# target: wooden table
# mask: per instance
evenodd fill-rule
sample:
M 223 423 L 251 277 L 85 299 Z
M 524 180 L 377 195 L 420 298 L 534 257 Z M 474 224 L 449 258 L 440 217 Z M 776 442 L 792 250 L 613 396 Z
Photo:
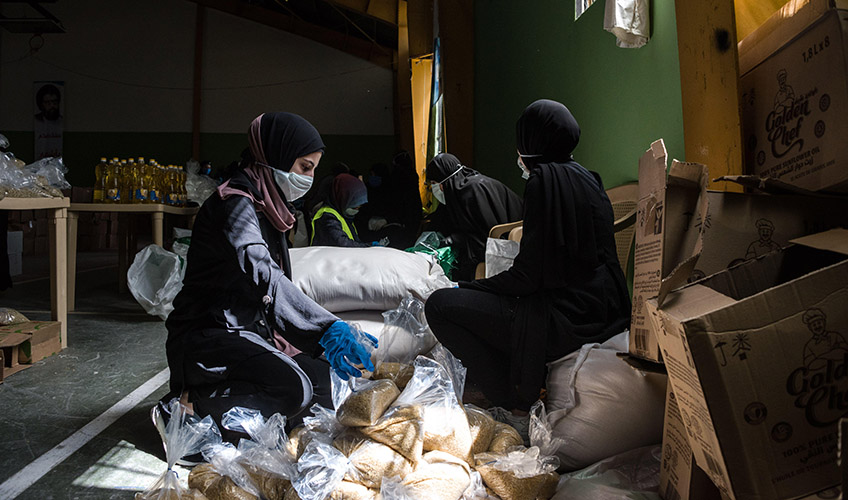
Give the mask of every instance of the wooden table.
M 69 309 L 69 299 L 67 294 L 69 278 L 69 264 L 67 258 L 69 253 L 67 220 L 69 216 L 68 210 L 70 203 L 69 198 L 7 198 L 0 200 L 0 210 L 37 210 L 46 209 L 50 211 L 49 239 L 50 261 L 51 319 L 60 322 L 61 334 L 61 345 L 63 349 L 67 347 L 67 337 L 68 333 L 67 316 Z
M 75 305 L 75 283 L 78 212 L 103 212 L 119 214 L 118 231 L 119 255 L 119 289 L 126 290 L 126 272 L 132 259 L 136 252 L 136 243 L 134 231 L 130 231 L 130 221 L 128 217 L 135 214 L 149 214 L 151 218 L 151 225 L 153 243 L 163 247 L 164 241 L 164 218 L 165 214 L 189 216 L 191 225 L 199 207 L 183 208 L 160 204 L 124 204 L 102 203 L 71 203 L 69 208 L 67 217 L 68 231 L 67 257 L 68 267 L 68 310 L 73 312 Z

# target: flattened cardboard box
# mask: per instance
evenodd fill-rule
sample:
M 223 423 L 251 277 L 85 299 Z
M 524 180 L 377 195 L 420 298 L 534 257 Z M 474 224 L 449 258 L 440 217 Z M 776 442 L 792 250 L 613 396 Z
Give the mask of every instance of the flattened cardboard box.
M 637 214 L 634 255 L 634 283 L 629 352 L 636 357 L 660 363 L 661 358 L 656 339 L 651 332 L 644 304 L 649 299 L 658 296 L 662 280 L 673 274 L 688 277 L 694 268 L 694 263 L 702 247 L 702 235 L 708 207 L 706 188 L 708 179 L 706 166 L 695 163 L 685 163 L 674 160 L 667 173 L 667 153 L 662 139 L 654 142 L 639 160 L 639 200 L 637 204 Z
M 840 476 L 837 464 L 837 422 L 848 410 L 848 230 L 837 229 L 793 240 L 795 244 L 724 271 L 670 293 L 663 300 L 648 301 L 651 324 L 659 340 L 671 384 L 690 435 L 690 442 L 698 464 L 705 470 L 722 493 L 734 499 L 778 499 L 797 498 L 839 484 Z
M 742 134 L 745 145 L 745 167 L 748 172 L 764 177 L 768 176 L 811 190 L 848 191 L 848 119 L 848 73 L 845 68 L 848 57 L 848 13 L 845 1 L 824 0 L 790 1 L 754 32 L 739 43 L 739 50 Z
M 718 500 L 722 498 L 720 492 L 712 483 L 708 475 L 696 464 L 689 441 L 688 432 L 677 404 L 675 394 L 668 384 L 664 419 L 659 490 L 660 496 L 665 500 Z

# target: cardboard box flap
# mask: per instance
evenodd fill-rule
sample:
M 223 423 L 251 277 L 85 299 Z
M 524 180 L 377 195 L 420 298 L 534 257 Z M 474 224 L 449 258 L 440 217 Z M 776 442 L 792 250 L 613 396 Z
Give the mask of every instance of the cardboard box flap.
M 665 148 L 663 139 L 659 139 L 651 143 L 650 148 L 640 157 L 638 166 L 639 178 L 638 188 L 640 201 L 650 196 L 657 196 L 657 192 L 665 189 L 667 153 Z
M 747 188 L 769 194 L 787 194 L 798 195 L 822 198 L 831 198 L 845 199 L 845 195 L 830 195 L 819 192 L 807 190 L 771 177 L 762 177 L 755 175 L 727 175 L 716 178 L 712 181 L 717 182 L 722 181 L 735 183 Z
M 793 243 L 817 249 L 831 251 L 843 254 L 848 256 L 848 230 L 843 228 L 837 228 L 831 230 L 790 240 Z
M 695 214 L 703 224 L 697 225 L 697 234 L 689 252 L 683 250 L 682 261 L 674 267 L 667 277 L 663 277 L 658 295 L 658 303 L 661 307 L 667 295 L 670 291 L 685 285 L 695 269 L 697 262 L 703 250 L 703 235 L 709 223 L 709 200 L 707 195 L 708 173 L 707 167 L 703 164 L 688 162 L 681 162 L 674 160 L 669 171 L 669 184 L 698 186 L 699 192 Z M 683 245 L 683 235 L 679 235 L 681 245 Z M 669 238 L 677 235 L 669 235 Z
M 664 314 L 675 318 L 682 323 L 692 318 L 700 317 L 733 304 L 737 301 L 732 298 L 710 287 L 697 284 L 693 284 L 677 290 L 669 296 L 667 302 L 661 306 Z M 649 304 L 658 304 L 657 299 L 650 299 Z
M 771 16 L 758 28 L 738 43 L 738 55 L 740 75 L 744 75 L 764 60 L 772 53 L 789 43 L 799 34 L 815 22 L 828 10 L 834 8 L 846 8 L 845 0 L 790 0 L 778 11 Z

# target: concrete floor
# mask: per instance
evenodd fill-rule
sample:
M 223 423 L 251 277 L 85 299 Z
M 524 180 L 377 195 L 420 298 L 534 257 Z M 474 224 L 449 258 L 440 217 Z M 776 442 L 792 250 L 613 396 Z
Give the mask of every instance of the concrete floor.
M 76 310 L 68 316 L 68 349 L 7 378 L 0 386 L 0 498 L 4 500 L 18 499 L 130 499 L 137 492 L 152 484 L 166 468 L 161 441 L 150 421 L 149 412 L 156 400 L 167 392 L 167 365 L 164 346 L 166 335 L 164 322 L 145 313 L 128 292 L 117 293 L 117 252 L 79 253 Z M 49 283 L 46 258 L 24 257 L 24 275 L 15 278 L 13 288 L 0 293 L 0 306 L 18 309 L 33 320 L 49 320 Z

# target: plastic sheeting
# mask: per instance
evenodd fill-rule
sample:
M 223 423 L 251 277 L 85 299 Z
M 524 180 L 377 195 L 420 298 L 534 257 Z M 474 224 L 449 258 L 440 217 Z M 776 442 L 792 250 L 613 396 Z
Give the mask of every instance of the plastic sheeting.
M 295 248 L 290 250 L 293 273 L 293 281 L 306 295 L 331 312 L 366 310 L 383 311 L 396 308 L 404 297 L 410 294 L 423 301 L 436 289 L 453 287 L 454 283 L 447 278 L 434 256 L 418 253 L 412 253 L 385 247 L 350 248 L 317 246 L 319 247 Z
M 617 352 L 626 352 L 628 348 L 628 333 L 624 332 L 601 344 L 586 344 L 579 350 L 549 364 L 547 395 L 548 419 L 554 430 L 554 436 L 566 440 L 557 453 L 564 470 L 575 470 L 622 452 L 661 441 L 667 376 L 636 370 L 617 356 Z
M 582 470 L 562 476 L 553 500 L 569 500 L 573 499 L 588 500 L 658 500 L 659 476 L 661 461 L 661 447 L 657 445 L 649 445 L 606 458 Z

